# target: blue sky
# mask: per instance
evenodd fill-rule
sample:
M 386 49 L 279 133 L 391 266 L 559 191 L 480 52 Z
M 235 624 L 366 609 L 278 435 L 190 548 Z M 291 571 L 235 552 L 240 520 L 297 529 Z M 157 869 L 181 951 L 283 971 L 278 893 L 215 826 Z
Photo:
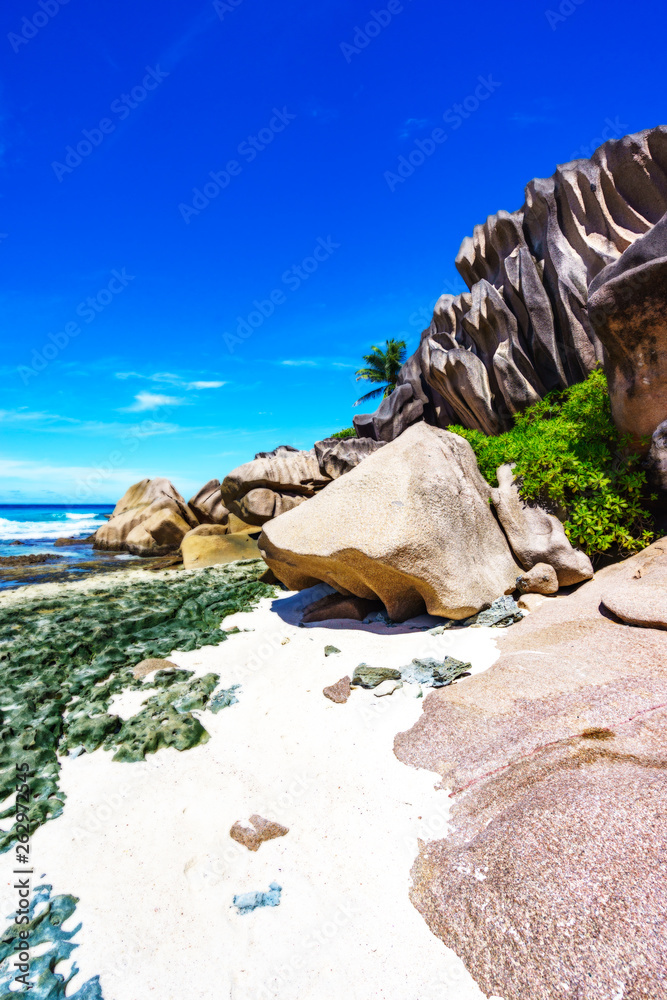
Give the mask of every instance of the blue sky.
M 4 347 L 0 367 L 0 501 L 115 501 L 129 484 L 144 476 L 167 475 L 188 497 L 201 483 L 282 442 L 304 447 L 351 422 L 354 400 L 367 389 L 353 374 L 371 344 L 402 335 L 413 349 L 439 293 L 464 289 L 453 262 L 461 240 L 490 213 L 519 208 L 528 179 L 551 174 L 557 163 L 591 153 L 598 140 L 665 123 L 664 3 L 602 2 L 444 4 L 435 0 L 317 0 L 160 1 L 9 0 L 2 9 L 0 100 L 0 242 Z

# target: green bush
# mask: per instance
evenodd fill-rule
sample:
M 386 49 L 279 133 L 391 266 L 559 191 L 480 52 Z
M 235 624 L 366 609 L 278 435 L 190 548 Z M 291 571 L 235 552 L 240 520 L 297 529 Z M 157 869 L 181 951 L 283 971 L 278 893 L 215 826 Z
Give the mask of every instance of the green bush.
M 602 370 L 596 368 L 586 380 L 561 393 L 553 393 L 515 418 L 515 425 L 509 432 L 496 436 L 487 436 L 480 431 L 454 426 L 447 428 L 468 440 L 476 454 L 482 475 L 493 485 L 497 485 L 496 470 L 503 463 L 515 463 L 522 497 L 527 501 L 535 501 L 566 515 L 564 526 L 571 543 L 580 547 L 591 557 L 612 552 L 627 554 L 639 551 L 654 540 L 650 515 L 644 506 L 651 498 L 640 457 L 630 451 L 628 439 L 622 438 L 613 424 L 605 376 Z
M 347 428 L 340 431 L 332 434 L 331 437 L 339 439 L 357 438 L 357 433 L 354 427 L 350 428 Z

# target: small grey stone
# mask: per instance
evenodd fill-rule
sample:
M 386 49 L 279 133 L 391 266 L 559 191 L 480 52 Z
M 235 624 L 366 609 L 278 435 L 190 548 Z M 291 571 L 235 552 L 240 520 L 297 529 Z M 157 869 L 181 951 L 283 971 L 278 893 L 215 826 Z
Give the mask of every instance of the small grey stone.
M 325 656 L 328 656 L 342 652 L 338 648 L 333 645 L 327 645 L 324 650 Z
M 401 680 L 401 671 L 390 668 L 374 668 L 362 663 L 356 667 L 351 682 L 353 686 L 360 686 L 369 689 L 373 689 L 377 687 L 385 680 Z

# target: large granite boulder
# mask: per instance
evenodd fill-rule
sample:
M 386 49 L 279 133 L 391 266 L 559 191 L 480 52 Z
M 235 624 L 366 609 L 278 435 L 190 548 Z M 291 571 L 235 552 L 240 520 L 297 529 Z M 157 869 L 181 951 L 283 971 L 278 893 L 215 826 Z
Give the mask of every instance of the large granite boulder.
M 254 460 L 238 467 L 228 474 L 223 481 L 221 488 L 222 501 L 229 511 L 246 523 L 259 526 L 297 503 L 293 498 L 298 497 L 305 499 L 313 496 L 330 481 L 329 477 L 323 476 L 320 470 L 315 450 L 298 451 L 288 446 L 282 446 L 271 452 L 258 453 Z M 268 496 L 267 490 L 278 496 L 274 502 Z
M 186 524 L 186 530 L 197 525 L 199 520 L 169 480 L 163 478 L 143 479 L 130 487 L 116 505 L 108 522 L 97 530 L 94 537 L 93 547 L 100 550 L 124 551 L 128 549 L 127 538 L 132 531 L 159 511 L 167 511 L 176 516 Z M 145 536 L 135 536 L 134 545 L 139 544 L 139 537 L 143 540 L 141 544 L 151 545 Z M 180 537 L 175 545 L 176 550 L 180 543 Z
M 455 263 L 469 290 L 459 295 L 443 295 L 437 303 L 430 326 L 423 332 L 419 348 L 402 369 L 394 392 L 382 402 L 376 413 L 356 416 L 354 422 L 359 436 L 389 442 L 421 418 L 440 428 L 455 423 L 493 434 L 510 428 L 513 415 L 551 390 L 579 383 L 603 357 L 602 339 L 620 343 L 618 359 L 611 362 L 615 369 L 623 367 L 621 324 L 634 315 L 630 329 L 638 331 L 641 314 L 659 339 L 662 321 L 650 304 L 664 302 L 663 292 L 656 289 L 644 298 L 634 296 L 635 306 L 618 314 L 618 326 L 598 336 L 588 313 L 588 286 L 594 278 L 657 224 L 667 210 L 667 125 L 606 142 L 587 160 L 578 160 L 559 166 L 551 178 L 533 180 L 526 186 L 524 206 L 515 212 L 500 211 L 481 224 L 462 243 Z M 631 365 L 619 384 L 621 397 L 632 383 L 632 366 L 643 363 L 645 337 L 627 346 L 626 366 Z M 641 402 L 646 417 L 641 432 L 650 434 L 667 415 L 661 405 Z M 654 388 L 663 377 L 652 371 L 650 378 Z M 653 275 L 662 274 L 661 265 L 653 264 Z M 617 286 L 608 290 L 616 302 Z M 636 385 L 641 399 L 648 395 Z
M 383 446 L 384 442 L 380 441 L 375 441 L 369 438 L 350 438 L 344 439 L 328 438 L 315 443 L 314 447 L 321 474 L 332 480 L 336 479 L 355 468 L 363 460 Z
M 404 620 L 426 609 L 431 613 L 457 619 L 469 617 L 504 593 L 513 591 L 520 571 L 490 507 L 490 488 L 481 476 L 471 446 L 459 436 L 421 423 L 412 427 L 305 504 L 266 524 L 259 542 L 260 551 L 278 579 L 291 589 L 302 589 L 323 581 L 342 593 L 382 601 L 393 620 Z
M 186 533 L 180 545 L 184 568 L 189 569 L 226 564 L 237 560 L 254 559 L 259 557 L 257 543 L 258 529 L 230 534 L 223 525 L 201 525 Z
M 521 500 L 512 465 L 504 465 L 497 470 L 498 488 L 492 490 L 492 500 L 499 519 L 515 555 L 525 570 L 530 570 L 539 563 L 549 564 L 556 572 L 559 586 L 570 586 L 592 578 L 594 570 L 590 559 L 582 552 L 573 548 L 566 535 L 562 524 L 556 517 L 537 506 L 531 506 Z
M 616 620 L 600 607 L 604 593 L 630 591 L 648 578 L 667 577 L 667 538 L 634 557 L 600 571 L 570 595 L 548 598 L 524 620 L 497 636 L 501 657 L 489 670 L 427 696 L 418 724 L 395 738 L 395 751 L 401 762 L 440 773 L 450 825 L 447 839 L 422 842 L 412 872 L 412 901 L 437 936 L 460 956 L 485 995 L 522 1000 L 614 1000 L 656 1000 L 667 997 L 664 955 L 667 951 L 667 884 L 664 877 L 667 831 L 667 632 L 655 628 L 634 628 Z
M 213 479 L 208 482 L 188 501 L 188 505 L 195 515 L 200 524 L 228 524 L 229 512 L 222 501 L 220 480 Z
M 595 331 L 605 349 L 604 360 L 614 421 L 621 433 L 630 435 L 636 448 L 648 452 L 651 434 L 667 417 L 667 213 L 652 229 L 629 246 L 618 260 L 604 268 L 590 283 L 588 310 Z
M 152 513 L 133 528 L 128 534 L 125 541 L 125 548 L 132 554 L 144 557 L 151 557 L 164 555 L 178 550 L 185 535 L 190 530 L 190 526 L 178 512 L 168 507 L 164 507 Z

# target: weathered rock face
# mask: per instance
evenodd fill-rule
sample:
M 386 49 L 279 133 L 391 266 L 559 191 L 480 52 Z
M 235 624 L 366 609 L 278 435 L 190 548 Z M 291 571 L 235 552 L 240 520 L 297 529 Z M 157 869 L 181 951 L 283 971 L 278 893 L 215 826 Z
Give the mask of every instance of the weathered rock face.
M 396 737 L 395 750 L 401 762 L 439 772 L 450 792 L 452 830 L 447 838 L 423 845 L 413 868 L 412 900 L 434 933 L 458 953 L 484 993 L 516 1000 L 550 1000 L 627 998 L 649 1000 L 667 997 L 664 857 L 667 849 L 667 638 L 664 630 L 628 627 L 600 611 L 601 596 L 612 591 L 631 593 L 649 579 L 667 578 L 667 538 L 630 560 L 605 569 L 571 595 L 549 598 L 528 617 L 497 637 L 502 657 L 487 671 L 427 697 L 421 719 L 411 730 Z
M 491 216 L 463 241 L 455 264 L 470 290 L 458 296 L 444 295 L 437 303 L 430 327 L 423 332 L 420 347 L 402 369 L 396 389 L 373 415 L 356 416 L 354 423 L 360 436 L 389 442 L 420 418 L 440 428 L 456 422 L 492 434 L 510 428 L 512 415 L 556 388 L 563 388 L 582 380 L 603 357 L 602 347 L 587 312 L 587 288 L 594 278 L 656 224 L 667 210 L 667 125 L 604 143 L 589 160 L 579 160 L 560 166 L 551 178 L 530 181 L 525 192 L 525 203 L 519 211 Z M 659 321 L 647 299 L 646 312 L 656 330 Z M 664 411 L 647 433 L 667 415 Z
M 294 508 L 307 499 L 303 494 L 285 493 L 278 492 L 268 488 L 257 488 L 249 491 L 238 501 L 234 501 L 234 508 L 245 523 L 256 526 L 261 526 L 267 521 Z
M 589 285 L 589 315 L 596 333 L 604 347 L 604 366 L 608 381 L 613 419 L 621 433 L 631 435 L 635 446 L 642 451 L 648 451 L 648 444 L 642 444 L 641 437 L 649 437 L 667 417 L 667 213 L 651 230 L 628 247 L 618 260 L 604 268 Z
M 256 537 L 258 528 L 251 532 L 240 532 L 228 534 L 224 525 L 202 525 L 186 533 L 180 544 L 184 568 L 188 569 L 225 564 L 238 560 L 258 558 L 258 551 Z
M 478 471 L 476 460 L 468 443 L 456 435 L 419 423 L 335 482 L 309 502 L 266 524 L 259 543 L 262 554 L 277 577 L 291 589 L 302 589 L 323 580 L 341 593 L 382 600 L 392 620 L 403 620 L 423 610 L 424 603 L 430 613 L 457 619 L 467 618 L 513 587 L 520 571 L 489 505 L 490 489 Z
M 214 479 L 207 483 L 189 500 L 188 505 L 195 515 L 200 524 L 228 524 L 229 513 L 222 501 L 220 480 Z
M 654 485 L 663 490 L 667 490 L 667 420 L 664 420 L 653 433 L 650 447 L 646 462 L 651 481 Z
M 281 446 L 273 452 L 259 453 L 254 460 L 238 467 L 228 474 L 223 481 L 221 491 L 223 502 L 230 512 L 244 521 L 253 525 L 260 525 L 299 502 L 295 497 L 306 498 L 311 497 L 331 480 L 327 477 L 322 476 L 314 449 L 307 451 L 298 451 L 288 446 Z M 269 493 L 275 494 L 275 499 L 270 498 Z
M 314 446 L 321 474 L 332 480 L 340 477 L 353 469 L 364 459 L 379 449 L 385 443 L 375 441 L 369 438 L 353 438 L 343 439 L 330 438 L 317 442 Z
M 555 569 L 559 586 L 569 586 L 591 578 L 593 574 L 593 567 L 588 557 L 582 552 L 573 548 L 566 535 L 563 526 L 559 520 L 539 507 L 530 507 L 522 501 L 514 478 L 512 465 L 504 465 L 497 470 L 498 488 L 491 491 L 493 503 L 514 554 L 525 569 L 530 570 L 538 563 L 546 563 Z
M 167 479 L 163 478 L 144 479 L 129 488 L 115 507 L 110 520 L 95 532 L 93 546 L 97 549 L 119 551 L 126 550 L 128 537 L 133 530 L 158 512 L 163 511 L 171 512 L 186 524 L 186 530 L 198 524 L 197 518 L 184 499 Z M 135 544 L 151 545 L 146 536 L 136 535 Z M 174 547 L 178 548 L 180 537 Z
M 184 537 L 190 531 L 190 526 L 178 512 L 166 507 L 155 511 L 133 528 L 128 534 L 125 541 L 125 548 L 131 553 L 143 557 L 165 555 L 178 549 Z

